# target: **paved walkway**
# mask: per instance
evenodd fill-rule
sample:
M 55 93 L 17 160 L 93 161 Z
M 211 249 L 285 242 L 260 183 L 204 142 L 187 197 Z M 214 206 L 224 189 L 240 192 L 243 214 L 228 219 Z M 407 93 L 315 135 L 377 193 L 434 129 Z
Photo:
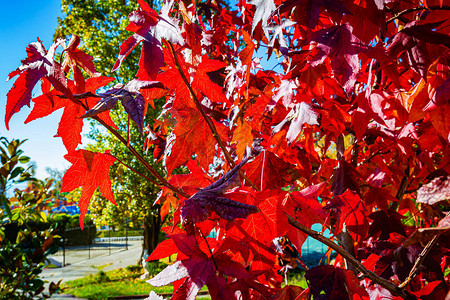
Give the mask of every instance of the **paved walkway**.
M 40 276 L 41 278 L 50 282 L 58 282 L 59 280 L 68 281 L 84 277 L 92 274 L 96 274 L 99 272 L 98 267 L 108 265 L 101 270 L 108 271 L 136 264 L 142 250 L 142 241 L 128 241 L 128 251 L 123 248 L 116 250 L 112 250 L 110 255 L 109 253 L 83 260 L 67 266 L 58 268 L 48 268 L 44 269 Z M 75 297 L 67 295 L 57 295 L 51 299 L 76 299 Z M 78 251 L 66 251 L 66 260 L 68 260 L 68 256 L 76 256 Z M 62 261 L 62 256 L 51 256 L 51 258 L 61 263 Z

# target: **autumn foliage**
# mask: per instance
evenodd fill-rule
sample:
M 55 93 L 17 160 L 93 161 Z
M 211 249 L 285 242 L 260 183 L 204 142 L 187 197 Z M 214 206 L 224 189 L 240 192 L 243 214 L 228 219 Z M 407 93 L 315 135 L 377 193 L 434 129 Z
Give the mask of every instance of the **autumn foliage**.
M 242 0 L 229 5 L 219 1 L 166 1 L 158 13 L 144 0 L 138 0 L 140 8 L 129 15 L 129 37 L 122 42 L 114 71 L 136 47 L 141 53 L 136 80 L 105 89 L 114 79 L 97 74 L 92 58 L 77 48 L 80 42 L 75 36 L 68 42 L 56 41 L 47 52 L 40 40 L 27 46 L 27 58 L 8 78 L 18 77 L 7 98 L 6 125 L 14 114 L 32 101 L 33 108 L 26 122 L 45 116 L 60 108 L 65 109 L 57 133 L 68 150 L 66 158 L 72 165 L 64 176 L 62 191 L 83 188 L 79 204 L 82 224 L 92 194 L 98 187 L 105 198 L 114 202 L 108 175 L 109 167 L 117 160 L 108 153 L 94 153 L 80 148 L 83 118 L 92 118 L 116 136 L 148 170 L 143 179 L 157 182 L 162 190 L 156 202 L 162 205 L 161 216 L 170 220 L 171 226 L 164 228 L 167 237 L 150 256 L 150 261 L 177 253 L 177 261 L 148 282 L 155 286 L 174 284 L 173 299 L 193 299 L 205 284 L 213 299 L 306 299 L 311 295 L 316 299 L 444 299 L 448 292 L 449 271 L 450 127 L 450 64 L 449 8 L 444 1 L 365 0 L 321 1 Z M 301 248 L 308 235 L 320 240 L 339 254 L 333 262 L 306 270 L 307 290 L 294 286 L 281 287 L 284 275 L 291 267 L 302 266 Z M 132 121 L 130 130 L 139 130 L 146 140 L 147 149 L 135 149 L 116 131 L 108 113 L 120 103 Z M 155 109 L 153 100 L 162 97 L 166 100 L 160 116 L 153 124 L 144 124 L 144 117 L 148 109 Z M 256 52 L 280 58 L 281 63 L 272 69 L 262 69 Z M 159 175 L 148 162 L 153 158 L 163 161 L 167 173 Z M 328 238 L 310 228 L 317 223 L 330 230 L 332 236 Z M 32 89 L 40 79 L 43 94 L 32 99 Z M 64 49 L 60 61 L 55 60 L 55 49 L 61 45 Z

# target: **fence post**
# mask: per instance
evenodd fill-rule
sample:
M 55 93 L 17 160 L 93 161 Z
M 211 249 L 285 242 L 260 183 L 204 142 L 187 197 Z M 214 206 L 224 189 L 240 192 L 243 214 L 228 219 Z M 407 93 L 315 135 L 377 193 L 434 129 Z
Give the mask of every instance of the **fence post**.
M 90 259 L 90 249 L 91 245 L 90 234 L 90 227 L 92 226 L 88 225 L 87 229 L 88 229 L 87 233 L 88 237 L 88 259 Z
M 63 244 L 63 262 L 62 266 L 65 267 L 65 252 L 66 236 L 66 224 L 64 221 L 63 226 L 62 242 Z
M 111 255 L 111 226 L 109 221 L 108 231 L 109 233 L 108 245 L 109 251 L 109 255 Z
M 125 226 L 126 232 L 126 250 L 128 250 L 128 224 L 127 220 Z

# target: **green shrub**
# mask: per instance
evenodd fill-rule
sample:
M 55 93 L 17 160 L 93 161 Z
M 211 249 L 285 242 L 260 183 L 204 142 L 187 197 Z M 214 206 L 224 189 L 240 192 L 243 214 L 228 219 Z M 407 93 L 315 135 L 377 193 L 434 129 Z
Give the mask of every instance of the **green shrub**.
M 44 281 L 39 278 L 48 256 L 58 251 L 58 236 L 54 234 L 54 228 L 48 225 L 41 225 L 47 222 L 47 217 L 42 211 L 46 205 L 46 202 L 51 201 L 53 193 L 51 189 L 53 181 L 49 180 L 41 181 L 31 177 L 32 172 L 29 167 L 26 171 L 19 163 L 27 163 L 29 158 L 21 155 L 23 151 L 18 148 L 24 141 L 14 140 L 9 142 L 6 138 L 0 137 L 0 158 L 2 165 L 0 169 L 0 273 L 0 299 L 39 299 L 48 297 L 59 289 L 59 284 L 50 283 L 49 294 L 43 294 L 44 289 Z M 6 188 L 22 182 L 27 182 L 27 186 L 24 190 L 16 189 L 13 197 L 8 198 L 6 194 Z

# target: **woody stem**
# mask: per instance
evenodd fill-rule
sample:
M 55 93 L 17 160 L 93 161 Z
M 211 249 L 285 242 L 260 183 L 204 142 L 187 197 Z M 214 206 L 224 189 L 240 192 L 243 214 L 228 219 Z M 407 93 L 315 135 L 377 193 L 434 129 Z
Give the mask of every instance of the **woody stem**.
M 100 123 L 117 138 L 125 145 L 128 149 L 138 160 L 150 173 L 160 181 L 162 185 L 183 196 L 189 199 L 190 195 L 172 185 L 157 172 L 140 154 L 136 151 L 132 145 L 128 143 L 126 139 L 121 136 L 116 130 L 107 124 L 97 116 L 95 116 L 92 118 L 96 120 Z
M 407 292 L 407 291 L 397 286 L 391 282 L 385 279 L 378 276 L 374 273 L 367 269 L 353 256 L 344 249 L 329 239 L 325 237 L 320 233 L 307 227 L 300 223 L 291 216 L 286 214 L 289 222 L 292 226 L 305 233 L 309 236 L 321 242 L 334 250 L 343 257 L 349 262 L 360 272 L 366 277 L 390 291 L 392 293 L 401 297 L 405 299 L 415 299 L 415 297 Z
M 188 80 L 185 75 L 182 69 L 179 61 L 171 42 L 167 41 L 167 44 L 173 57 L 176 69 L 177 69 L 183 81 L 188 89 L 195 104 L 198 110 L 201 114 L 203 118 L 206 122 L 211 131 L 214 138 L 224 154 L 228 164 L 232 169 L 236 165 L 230 154 L 228 152 L 224 143 L 221 139 L 217 130 L 214 124 L 207 114 L 205 113 L 197 96 Z M 258 190 L 254 183 L 250 181 L 246 175 L 241 171 L 239 171 L 242 177 L 256 190 Z

